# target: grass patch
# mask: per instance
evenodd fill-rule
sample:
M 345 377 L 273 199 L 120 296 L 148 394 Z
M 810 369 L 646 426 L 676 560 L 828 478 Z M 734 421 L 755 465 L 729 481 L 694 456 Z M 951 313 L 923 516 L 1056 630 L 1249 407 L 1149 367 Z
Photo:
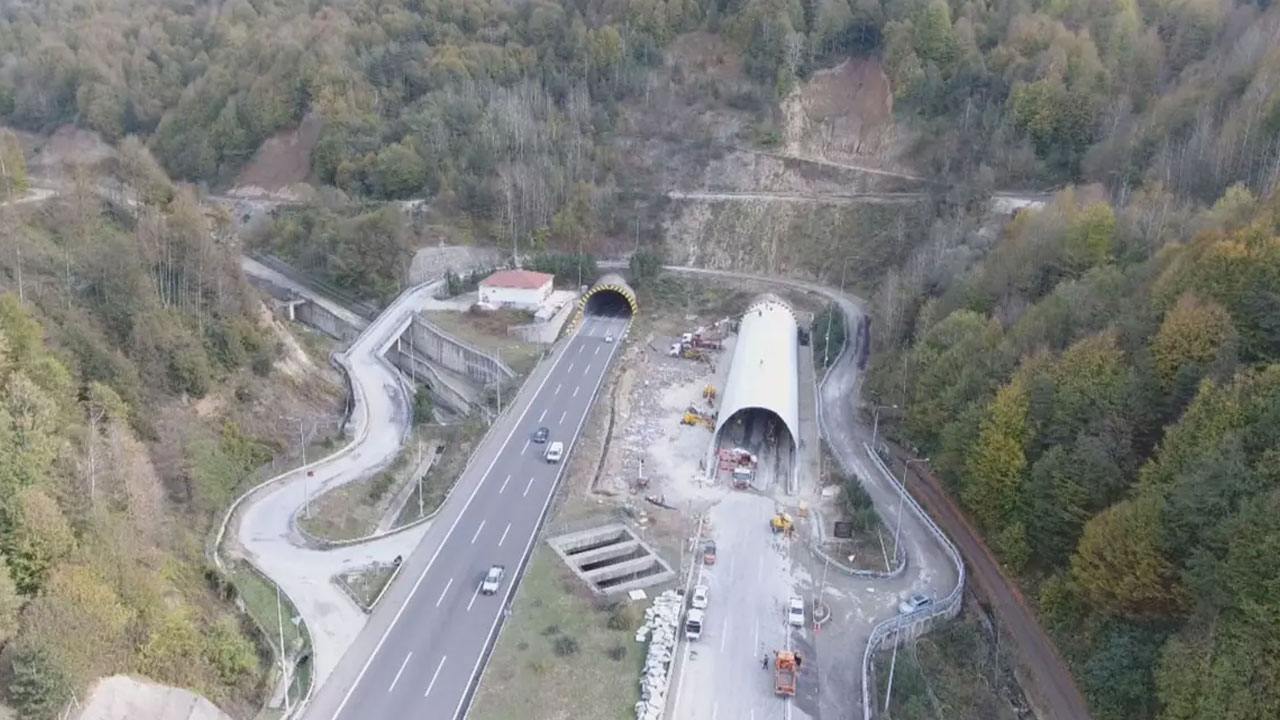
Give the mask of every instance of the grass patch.
M 472 415 L 461 425 L 441 428 L 438 441 L 445 444 L 445 451 L 432 465 L 420 484 L 416 483 L 394 524 L 396 528 L 433 512 L 438 508 L 464 469 L 477 444 L 483 437 L 487 427 L 480 418 Z M 424 501 L 419 505 L 419 488 Z
M 615 614 L 611 608 L 599 608 L 546 543 L 538 543 L 531 560 L 468 716 L 476 720 L 508 720 L 515 717 L 554 718 L 561 720 L 621 720 L 634 718 L 634 705 L 639 699 L 639 682 L 646 646 L 634 641 L 634 629 L 613 629 L 609 619 Z
M 391 564 L 379 563 L 352 573 L 347 573 L 340 576 L 341 581 L 363 607 L 370 609 L 396 571 L 396 566 Z
M 404 482 L 410 482 L 418 457 L 419 442 L 425 451 L 434 444 L 444 442 L 449 449 L 453 444 L 448 437 L 457 433 L 453 427 L 427 426 L 415 430 L 400 453 L 389 467 L 374 475 L 335 488 L 312 500 L 309 518 L 305 512 L 298 516 L 299 525 L 313 536 L 327 540 L 338 541 L 364 537 L 374 532 L 383 513 L 387 511 Z M 440 478 L 444 486 L 439 492 L 428 497 L 442 498 L 455 475 Z M 439 458 L 428 475 L 433 473 L 440 464 Z M 415 500 L 411 503 L 416 516 L 417 505 Z
M 426 319 L 448 333 L 483 350 L 500 356 L 501 360 L 519 375 L 528 375 L 542 354 L 545 347 L 537 344 L 520 341 L 507 333 L 508 326 L 533 323 L 532 313 L 507 309 L 490 311 L 465 312 L 443 311 L 430 311 L 422 313 Z
M 823 517 L 829 525 L 823 530 L 827 539 L 822 549 L 836 559 L 856 569 L 886 571 L 886 557 L 892 562 L 892 528 L 885 529 L 869 495 L 855 476 L 845 477 L 837 461 L 825 440 L 821 444 L 823 476 L 822 481 L 824 485 L 837 484 L 840 488 L 839 502 L 834 507 L 834 517 Z M 850 538 L 834 538 L 834 519 L 852 524 L 852 534 Z
M 1010 672 L 1006 651 L 996 648 L 982 628 L 979 616 L 968 608 L 961 617 L 935 627 L 928 633 L 898 648 L 890 713 L 895 720 L 1016 720 L 1020 716 L 1008 698 L 1013 696 L 1019 705 L 1025 705 Z M 875 656 L 877 697 L 883 702 L 891 659 L 891 645 Z
M 299 627 L 292 622 L 291 618 L 298 616 L 298 612 L 283 593 L 279 594 L 279 614 L 277 610 L 277 594 L 276 587 L 251 570 L 240 567 L 231 570 L 231 579 L 245 604 L 246 611 L 253 617 L 266 633 L 270 644 L 279 652 L 280 636 L 282 628 L 285 647 L 288 652 L 295 652 L 301 648 L 305 638 Z

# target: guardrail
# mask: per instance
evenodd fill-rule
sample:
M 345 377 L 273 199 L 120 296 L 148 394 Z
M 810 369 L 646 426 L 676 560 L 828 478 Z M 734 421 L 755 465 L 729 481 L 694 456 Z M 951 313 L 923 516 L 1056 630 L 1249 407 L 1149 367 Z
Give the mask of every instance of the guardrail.
M 877 467 L 896 483 L 906 502 L 951 558 L 957 569 L 957 583 L 950 593 L 943 599 L 910 614 L 896 616 L 881 622 L 873 628 L 864 653 L 862 671 L 863 719 L 869 720 L 873 719 L 875 702 L 872 696 L 871 665 L 873 655 L 883 641 L 892 634 L 896 634 L 904 628 L 942 616 L 950 618 L 958 614 L 961 608 L 965 578 L 965 566 L 957 548 L 888 469 L 880 458 L 868 444 L 863 444 Z

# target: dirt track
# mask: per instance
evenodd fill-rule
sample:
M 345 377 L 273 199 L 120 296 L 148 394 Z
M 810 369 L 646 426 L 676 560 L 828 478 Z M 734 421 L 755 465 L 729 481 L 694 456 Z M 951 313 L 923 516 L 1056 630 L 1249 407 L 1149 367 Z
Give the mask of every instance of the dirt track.
M 1011 639 L 1022 670 L 1030 676 L 1022 686 L 1040 718 L 1058 720 L 1090 720 L 1087 705 L 1057 649 L 1042 629 L 1017 586 L 1004 575 L 994 555 L 968 520 L 942 489 L 939 478 L 916 465 L 912 465 L 908 485 L 912 494 L 956 545 L 968 567 L 973 590 L 994 612 L 1001 630 Z M 909 455 L 900 448 L 890 445 L 894 458 L 895 471 Z

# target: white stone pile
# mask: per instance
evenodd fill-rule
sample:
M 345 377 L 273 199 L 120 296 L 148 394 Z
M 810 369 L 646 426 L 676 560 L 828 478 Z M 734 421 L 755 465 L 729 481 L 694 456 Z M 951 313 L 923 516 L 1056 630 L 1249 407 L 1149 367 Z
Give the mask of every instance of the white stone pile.
M 648 637 L 649 645 L 641 679 L 641 701 L 634 706 L 638 720 L 659 720 L 663 714 L 669 682 L 670 665 L 675 656 L 680 618 L 683 610 L 684 596 L 672 590 L 667 590 L 656 597 L 653 603 L 645 612 L 644 622 L 636 633 L 636 642 L 644 642 Z

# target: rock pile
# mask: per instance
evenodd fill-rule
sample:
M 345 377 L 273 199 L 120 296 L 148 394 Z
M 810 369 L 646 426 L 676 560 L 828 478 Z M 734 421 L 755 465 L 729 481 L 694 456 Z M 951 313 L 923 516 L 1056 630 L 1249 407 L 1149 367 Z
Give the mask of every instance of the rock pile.
M 670 663 L 674 659 L 678 638 L 678 629 L 684 602 L 683 596 L 673 590 L 667 590 L 656 597 L 653 604 L 646 609 L 644 621 L 635 636 L 637 642 L 644 642 L 648 637 L 649 645 L 640 683 L 641 687 L 641 701 L 635 705 L 637 720 L 659 720 L 663 714 L 669 682 Z

